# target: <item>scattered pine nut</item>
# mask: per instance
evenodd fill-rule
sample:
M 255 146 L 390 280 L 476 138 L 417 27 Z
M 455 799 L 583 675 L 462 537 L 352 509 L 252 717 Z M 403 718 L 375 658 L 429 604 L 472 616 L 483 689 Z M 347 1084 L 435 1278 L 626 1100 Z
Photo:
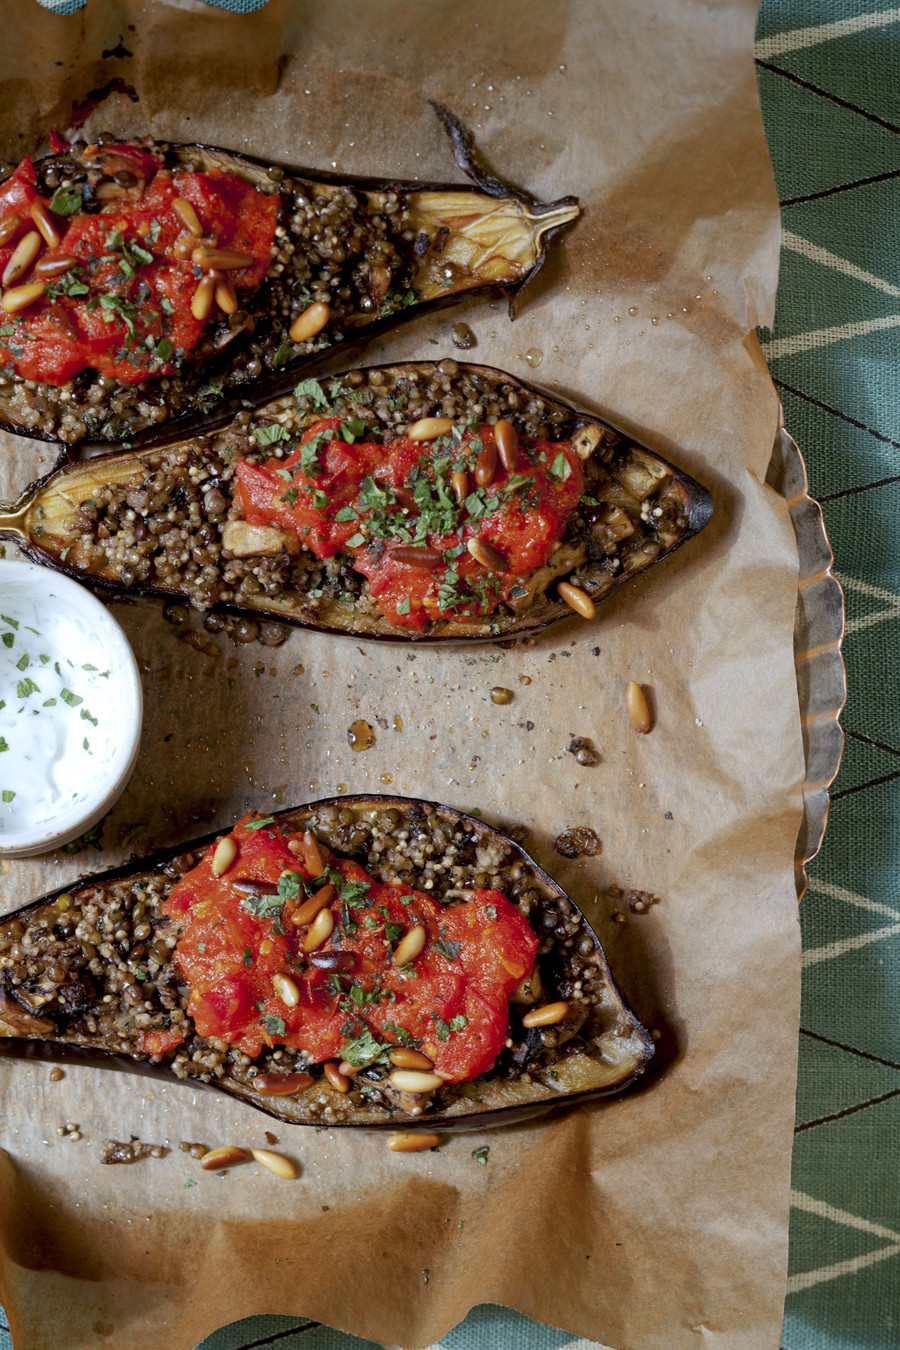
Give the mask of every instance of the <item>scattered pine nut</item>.
M 433 1067 L 431 1060 L 423 1053 L 408 1047 L 400 1046 L 390 1051 L 389 1056 L 391 1062 L 395 1067 L 414 1070 L 431 1071 Z
M 569 1010 L 568 1002 L 561 1001 L 544 1005 L 528 1012 L 522 1019 L 522 1025 L 528 1028 L 550 1026 L 562 1021 L 566 1016 Z
M 0 247 L 4 247 L 9 244 L 22 224 L 22 218 L 17 214 L 12 214 L 4 219 L 0 224 Z
M 172 200 L 171 205 L 173 213 L 182 226 L 195 238 L 200 238 L 203 234 L 203 230 L 193 204 L 185 198 L 177 197 Z
M 302 942 L 304 952 L 312 952 L 327 941 L 334 929 L 334 917 L 330 909 L 324 908 L 319 913 Z
M 302 849 L 305 867 L 311 878 L 316 879 L 324 874 L 326 867 L 326 860 L 321 847 L 316 837 L 312 832 L 307 830 L 302 837 Z
M 499 419 L 495 425 L 494 430 L 498 453 L 503 467 L 507 473 L 514 473 L 518 465 L 519 451 L 518 435 L 512 424 L 507 419 Z
M 249 1161 L 250 1154 L 245 1149 L 235 1146 L 220 1146 L 204 1153 L 200 1160 L 200 1166 L 205 1170 L 217 1170 Z
M 584 590 L 567 582 L 558 582 L 557 589 L 560 598 L 582 617 L 589 620 L 594 617 L 596 610 L 594 602 Z
M 202 277 L 194 293 L 191 303 L 191 311 L 194 318 L 199 322 L 203 322 L 208 319 L 212 311 L 216 284 L 215 277 L 211 274 Z
M 289 335 L 292 342 L 299 343 L 310 340 L 323 330 L 330 320 L 330 306 L 322 301 L 317 301 L 307 307 L 293 322 L 289 330 Z
M 215 848 L 211 862 L 211 869 L 214 875 L 221 876 L 231 867 L 237 856 L 237 844 L 231 836 L 226 836 L 219 840 Z
M 13 285 L 27 274 L 37 257 L 42 245 L 41 235 L 35 230 L 30 230 L 20 239 L 7 264 L 0 279 L 4 287 Z
M 288 1008 L 293 1008 L 298 1005 L 300 996 L 298 986 L 290 976 L 282 973 L 277 973 L 270 978 L 275 992 L 280 1001 Z
M 192 261 L 201 267 L 222 270 L 235 270 L 252 265 L 253 259 L 251 255 L 233 250 L 201 245 L 194 248 L 191 257 Z
M 490 696 L 492 702 L 496 705 L 506 705 L 512 702 L 514 696 L 512 691 L 507 688 L 496 686 L 491 689 Z
M 230 279 L 225 275 L 221 275 L 216 279 L 215 290 L 215 303 L 223 313 L 230 315 L 236 312 L 238 305 L 235 289 Z
M 466 544 L 467 550 L 475 560 L 490 571 L 501 572 L 506 570 L 506 560 L 502 554 L 489 543 L 479 538 L 475 537 L 469 539 Z
M 58 247 L 61 237 L 51 216 L 45 205 L 39 201 L 35 201 L 30 208 L 31 217 L 46 242 L 50 248 Z
M 66 255 L 59 255 L 55 258 L 47 257 L 39 259 L 35 265 L 32 274 L 34 278 L 44 280 L 57 278 L 71 269 L 76 263 L 76 258 Z
M 266 1074 L 258 1074 L 252 1081 L 253 1090 L 265 1096 L 285 1096 L 294 1095 L 304 1090 L 312 1084 L 315 1080 L 311 1074 L 299 1072 L 282 1074 L 278 1073 Z
M 426 939 L 426 931 L 424 925 L 417 924 L 407 932 L 398 944 L 393 954 L 393 963 L 398 966 L 404 966 L 417 958 L 424 948 Z
M 389 1076 L 389 1081 L 397 1090 L 413 1093 L 420 1093 L 431 1092 L 442 1086 L 444 1080 L 436 1074 L 413 1070 L 395 1069 Z
M 406 1152 L 423 1151 L 438 1147 L 441 1142 L 441 1136 L 436 1133 L 419 1133 L 403 1132 L 392 1134 L 387 1141 L 388 1149 L 395 1152 Z
M 441 417 L 427 417 L 418 420 L 410 426 L 407 432 L 408 438 L 414 441 L 429 441 L 450 433 L 453 425 L 451 418 Z
M 474 472 L 475 483 L 480 487 L 486 487 L 490 485 L 495 475 L 498 456 L 497 442 L 486 441 L 477 459 Z
M 4 293 L 2 299 L 2 307 L 9 314 L 17 313 L 27 308 L 34 303 L 43 295 L 46 288 L 46 282 L 32 282 L 19 286 L 13 287 Z
M 342 1094 L 346 1094 L 352 1086 L 352 1079 L 341 1071 L 338 1061 L 330 1060 L 323 1063 L 324 1075 L 335 1089 Z
M 252 1149 L 251 1152 L 254 1159 L 273 1173 L 285 1179 L 295 1179 L 298 1175 L 298 1168 L 292 1160 L 284 1155 L 265 1149 Z
M 646 698 L 640 685 L 634 681 L 629 681 L 626 687 L 625 699 L 626 711 L 632 727 L 636 732 L 647 733 L 651 728 L 651 717 Z
M 451 486 L 457 501 L 460 505 L 464 502 L 469 493 L 469 488 L 468 475 L 464 470 L 458 469 L 453 472 L 451 479 Z
M 313 921 L 319 913 L 329 905 L 336 895 L 335 887 L 329 882 L 305 901 L 291 916 L 291 922 L 296 926 L 302 926 Z

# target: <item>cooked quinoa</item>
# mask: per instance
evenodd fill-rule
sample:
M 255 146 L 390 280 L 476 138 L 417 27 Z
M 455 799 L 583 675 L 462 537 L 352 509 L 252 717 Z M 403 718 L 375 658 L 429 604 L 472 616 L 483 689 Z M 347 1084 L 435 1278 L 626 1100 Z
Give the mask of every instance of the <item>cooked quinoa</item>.
M 0 1021 L 15 1034 L 164 1062 L 178 1078 L 225 1084 L 240 1096 L 251 1092 L 257 1075 L 311 1072 L 315 1084 L 291 1101 L 291 1120 L 332 1122 L 363 1117 L 370 1124 L 404 1118 L 384 1097 L 385 1067 L 376 1065 L 357 1074 L 348 1093 L 335 1093 L 319 1065 L 310 1066 L 302 1053 L 282 1045 L 266 1049 L 254 1060 L 222 1041 L 197 1036 L 186 1013 L 187 993 L 174 960 L 179 925 L 162 913 L 162 905 L 180 877 L 196 865 L 205 851 L 199 848 L 132 877 L 88 882 L 0 924 Z M 475 889 L 497 889 L 516 905 L 538 935 L 539 1003 L 565 1000 L 569 1013 L 558 1025 L 527 1029 L 512 1016 L 509 1037 L 490 1078 L 531 1085 L 531 1098 L 553 1096 L 566 1060 L 575 1055 L 611 1061 L 617 1038 L 632 1034 L 633 1023 L 613 991 L 601 949 L 577 909 L 509 841 L 444 808 L 392 799 L 389 805 L 368 800 L 356 805 L 325 804 L 278 818 L 287 828 L 311 829 L 334 853 L 357 860 L 377 882 L 407 884 L 452 907 Z M 476 1110 L 483 1080 L 441 1087 L 423 1115 Z M 135 1047 L 144 1032 L 178 1027 L 187 1040 L 164 1057 L 141 1056 Z

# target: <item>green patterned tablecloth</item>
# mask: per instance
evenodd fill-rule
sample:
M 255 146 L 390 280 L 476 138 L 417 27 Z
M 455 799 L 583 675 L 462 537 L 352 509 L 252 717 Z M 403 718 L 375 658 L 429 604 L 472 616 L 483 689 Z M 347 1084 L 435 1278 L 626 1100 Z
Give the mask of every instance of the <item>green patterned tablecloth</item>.
M 846 659 L 850 693 L 844 720 L 847 742 L 824 849 L 811 868 L 810 890 L 803 902 L 804 978 L 789 1288 L 783 1336 L 784 1350 L 896 1350 L 900 1343 L 900 1024 L 900 915 L 896 844 L 900 812 L 900 698 L 895 677 L 900 593 L 900 255 L 898 247 L 900 151 L 900 10 L 858 0 L 764 0 L 759 21 L 757 55 L 762 107 L 782 205 L 784 234 L 775 330 L 760 334 L 791 430 L 807 459 L 812 494 L 821 501 L 847 603 Z M 483 1307 L 441 1340 L 444 1350 L 588 1350 L 589 1344 L 502 1309 Z M 372 1344 L 322 1327 L 307 1329 L 285 1317 L 257 1317 L 223 1329 L 204 1342 L 201 1350 L 347 1350 Z M 221 6 L 248 11 L 257 0 L 216 0 Z M 41 0 L 49 9 L 79 8 L 67 0 Z M 9 1350 L 9 1337 L 0 1329 L 0 1350 Z

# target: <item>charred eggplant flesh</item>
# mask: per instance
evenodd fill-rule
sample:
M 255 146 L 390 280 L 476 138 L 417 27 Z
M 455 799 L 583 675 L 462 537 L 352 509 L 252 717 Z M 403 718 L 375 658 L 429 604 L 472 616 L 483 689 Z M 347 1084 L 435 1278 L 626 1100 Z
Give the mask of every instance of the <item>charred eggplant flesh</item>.
M 248 816 L 229 833 L 79 884 L 26 906 L 0 923 L 0 1050 L 7 1055 L 83 1061 L 156 1073 L 221 1089 L 289 1123 L 376 1126 L 480 1127 L 620 1090 L 644 1072 L 653 1044 L 615 988 L 596 935 L 575 905 L 520 847 L 486 825 L 449 808 L 410 799 L 361 797 L 326 801 L 271 817 Z
M 213 607 L 359 637 L 438 640 L 488 639 L 535 632 L 574 611 L 590 618 L 598 601 L 698 532 L 709 519 L 712 504 L 706 489 L 649 450 L 591 414 L 541 394 L 499 370 L 447 360 L 349 371 L 341 376 L 301 380 L 293 392 L 254 410 L 244 409 L 226 426 L 167 445 L 66 464 L 0 513 L 0 534 L 17 542 L 28 555 L 97 586 L 184 598 L 203 611 Z
M 572 197 L 547 205 L 487 174 L 476 160 L 469 135 L 448 110 L 435 106 L 449 133 L 457 161 L 476 183 L 476 188 L 370 179 L 342 181 L 338 176 L 265 164 L 206 146 L 158 145 L 149 140 L 110 145 L 57 142 L 57 153 L 33 162 L 29 156 L 0 185 L 0 424 L 13 431 L 65 442 L 133 439 L 136 433 L 185 415 L 206 413 L 229 392 L 294 370 L 368 333 L 376 334 L 422 311 L 480 289 L 518 290 L 540 267 L 548 238 L 579 214 Z

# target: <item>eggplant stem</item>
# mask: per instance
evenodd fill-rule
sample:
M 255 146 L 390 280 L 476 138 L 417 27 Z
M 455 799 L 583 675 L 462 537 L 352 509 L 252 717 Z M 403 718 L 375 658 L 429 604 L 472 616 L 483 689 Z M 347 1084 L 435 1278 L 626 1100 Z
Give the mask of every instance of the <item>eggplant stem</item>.
M 31 484 L 25 490 L 18 500 L 13 503 L 0 502 L 0 538 L 29 543 L 29 533 L 25 521 L 37 494 L 37 484 Z

